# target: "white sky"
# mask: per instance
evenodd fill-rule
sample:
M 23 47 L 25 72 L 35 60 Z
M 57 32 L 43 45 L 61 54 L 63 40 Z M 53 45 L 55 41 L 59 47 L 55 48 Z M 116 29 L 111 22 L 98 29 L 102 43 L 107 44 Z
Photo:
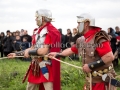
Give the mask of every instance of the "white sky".
M 0 32 L 4 31 L 5 33 L 9 28 L 9 30 L 14 31 L 22 29 L 24 29 L 28 30 L 29 34 L 31 35 L 34 28 L 36 28 L 35 15 L 35 11 L 42 8 L 43 9 L 48 9 L 52 11 L 53 18 L 55 18 L 55 22 L 53 22 L 53 25 L 57 28 L 62 28 L 64 34 L 66 34 L 66 29 L 68 28 L 72 29 L 71 30 L 77 26 L 77 20 L 76 16 L 81 14 L 84 13 L 90 13 L 96 20 L 96 25 L 101 27 L 105 30 L 107 30 L 108 27 L 112 27 L 115 28 L 115 26 L 120 26 L 120 0 L 0 0 Z

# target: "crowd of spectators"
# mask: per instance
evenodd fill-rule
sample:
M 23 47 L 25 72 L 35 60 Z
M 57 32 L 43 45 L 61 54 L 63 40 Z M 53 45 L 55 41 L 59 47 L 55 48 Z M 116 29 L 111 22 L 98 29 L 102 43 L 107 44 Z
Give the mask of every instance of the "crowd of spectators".
M 27 49 L 28 48 L 31 46 L 32 37 L 29 34 L 28 36 L 28 31 L 23 29 L 21 29 L 21 31 L 18 30 L 14 32 L 12 32 L 9 30 L 6 31 L 6 34 L 3 33 L 5 32 L 1 32 L 0 35 L 0 47 L 1 57 L 6 56 L 8 56 L 6 55 L 12 52 L 15 52 Z M 116 29 L 110 28 L 112 27 L 108 28 L 107 32 L 110 38 L 110 44 L 112 49 L 113 55 L 116 51 L 117 49 L 118 51 L 118 57 L 114 59 L 116 60 L 113 61 L 114 66 L 117 66 L 118 64 L 118 58 L 120 58 L 120 29 L 117 25 L 115 28 Z M 78 29 L 77 28 L 73 28 L 72 32 L 71 29 L 67 29 L 67 34 L 64 35 L 62 32 L 62 29 L 61 28 L 57 29 L 60 31 L 61 35 L 61 44 L 62 42 L 61 50 L 63 50 L 70 47 L 76 43 L 77 37 L 78 39 L 81 35 L 78 31 Z M 77 60 L 79 59 L 77 55 L 75 54 L 69 57 L 72 59 Z
M 28 48 L 31 46 L 32 37 L 29 35 L 28 36 L 28 31 L 26 30 L 21 29 L 21 31 L 18 30 L 14 32 L 12 32 L 9 30 L 6 31 L 6 33 L 2 32 L 0 34 L 0 47 L 1 57 L 6 56 L 10 53 L 13 52 L 15 52 L 27 49 Z

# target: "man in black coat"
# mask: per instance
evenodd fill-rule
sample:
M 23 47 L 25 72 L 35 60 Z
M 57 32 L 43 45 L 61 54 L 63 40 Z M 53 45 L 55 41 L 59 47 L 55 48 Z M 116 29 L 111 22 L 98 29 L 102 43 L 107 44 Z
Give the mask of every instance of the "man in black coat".
M 117 25 L 115 28 L 116 32 L 114 33 L 117 34 L 119 37 L 120 35 L 120 29 Z
M 65 41 L 65 35 L 62 34 L 62 29 L 61 28 L 57 29 L 60 31 L 61 35 L 61 42 L 62 46 L 61 44 L 61 50 L 64 50 L 66 48 Z
M 27 30 L 24 30 L 23 35 L 22 37 L 21 35 L 21 41 L 23 41 L 23 38 L 26 37 L 29 43 L 30 42 L 32 41 L 32 37 L 29 35 L 28 34 Z

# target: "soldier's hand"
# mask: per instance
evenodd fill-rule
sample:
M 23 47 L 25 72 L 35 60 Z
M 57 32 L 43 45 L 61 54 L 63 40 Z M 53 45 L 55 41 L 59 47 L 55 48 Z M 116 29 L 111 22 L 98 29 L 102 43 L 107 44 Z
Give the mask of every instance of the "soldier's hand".
M 6 56 L 9 58 L 15 58 L 16 54 L 15 53 L 11 53 Z
M 52 59 L 52 58 L 57 57 L 55 56 L 59 53 L 55 52 L 52 52 L 48 54 L 48 57 Z
M 30 57 L 29 54 L 29 49 L 26 49 L 24 52 L 24 57 L 26 58 Z
M 92 71 L 91 70 L 88 65 L 89 64 L 84 64 L 83 69 L 83 71 L 88 73 Z

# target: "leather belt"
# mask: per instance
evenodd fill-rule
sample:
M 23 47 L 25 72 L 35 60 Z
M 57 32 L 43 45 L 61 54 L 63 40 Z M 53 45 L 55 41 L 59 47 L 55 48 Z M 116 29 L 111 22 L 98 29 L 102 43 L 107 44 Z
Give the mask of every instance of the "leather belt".
M 50 60 L 50 58 L 43 56 L 45 57 L 33 56 L 31 57 L 34 59 L 36 59 L 41 61 L 44 60 Z
M 107 73 L 112 69 L 114 68 L 111 66 L 110 66 L 107 68 L 102 70 L 94 71 L 92 72 L 92 76 L 95 76 L 93 77 L 100 76 L 95 72 L 97 72 L 103 75 L 103 74 Z

